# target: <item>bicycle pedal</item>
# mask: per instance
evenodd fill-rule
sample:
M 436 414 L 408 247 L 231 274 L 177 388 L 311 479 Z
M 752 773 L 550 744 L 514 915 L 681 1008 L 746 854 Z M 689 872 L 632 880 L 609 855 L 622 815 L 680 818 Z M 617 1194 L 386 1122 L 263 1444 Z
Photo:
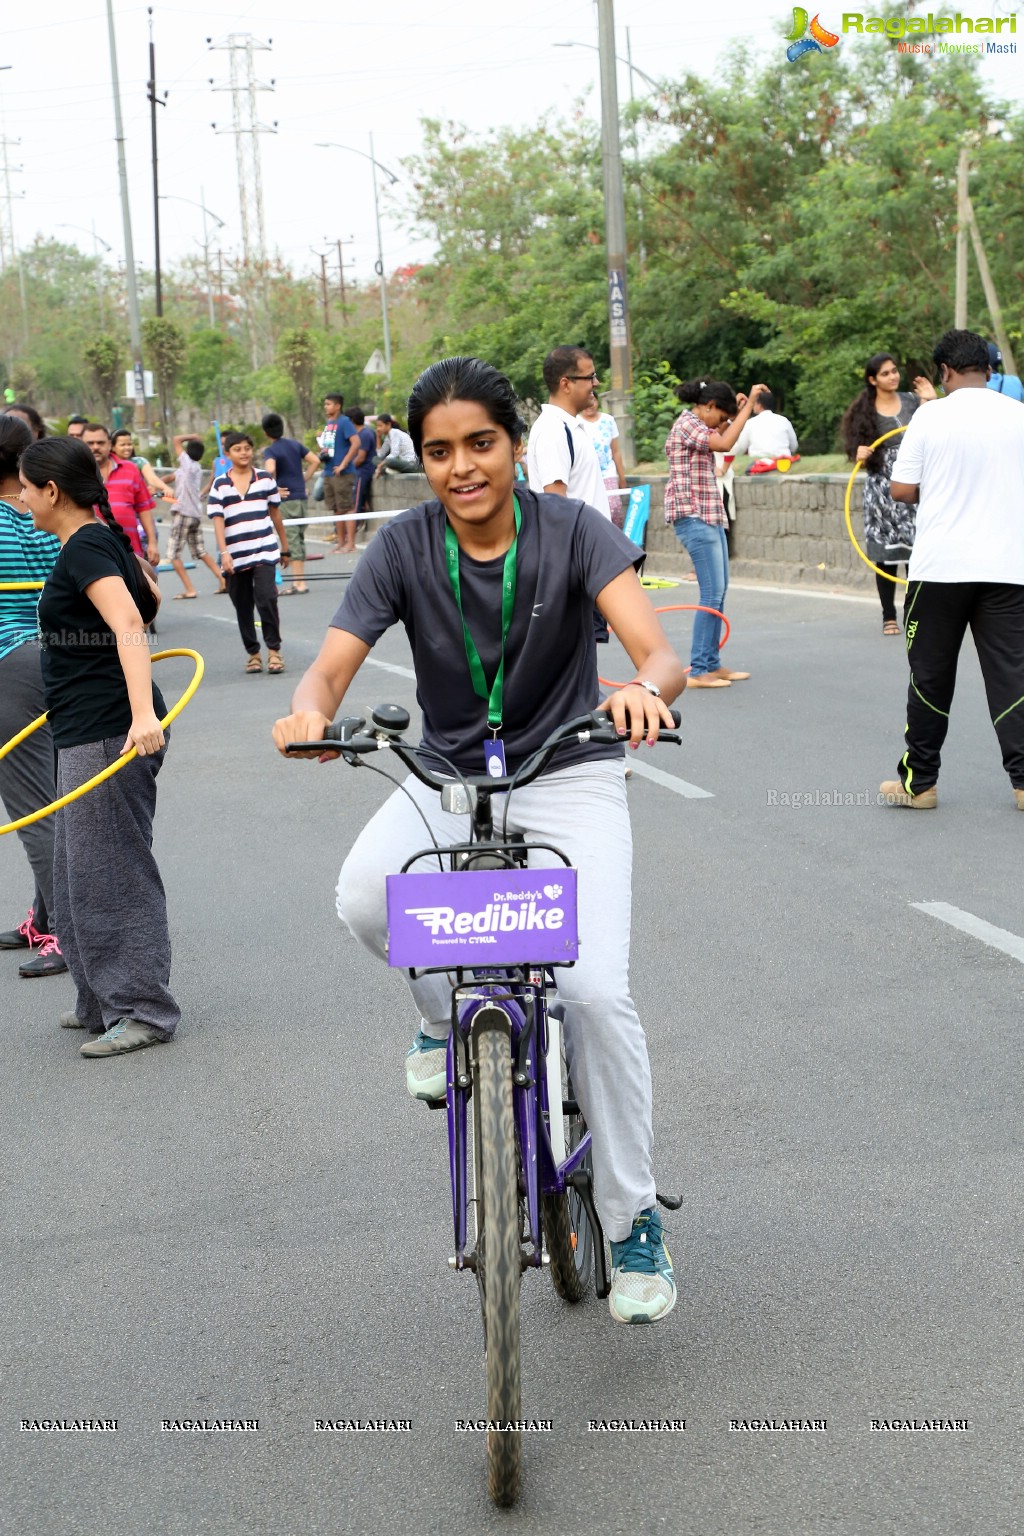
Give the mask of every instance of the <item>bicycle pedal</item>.
M 656 1190 L 656 1200 L 663 1208 L 674 1211 L 680 1209 L 683 1202 L 682 1197 L 678 1197 L 662 1194 Z

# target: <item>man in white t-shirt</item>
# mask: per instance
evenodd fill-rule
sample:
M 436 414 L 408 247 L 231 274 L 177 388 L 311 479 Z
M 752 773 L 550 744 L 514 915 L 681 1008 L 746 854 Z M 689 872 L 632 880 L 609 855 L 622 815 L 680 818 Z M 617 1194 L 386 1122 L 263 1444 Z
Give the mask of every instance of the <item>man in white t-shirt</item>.
M 774 411 L 774 399 L 769 391 L 764 391 L 755 403 L 752 414 L 742 432 L 731 450 L 734 456 L 750 455 L 757 459 L 766 458 L 786 458 L 797 453 L 798 441 L 794 428 L 788 418 Z
M 1019 810 L 1024 810 L 1024 414 L 1017 402 L 986 388 L 990 370 L 986 341 L 971 331 L 950 330 L 938 341 L 933 354 L 946 396 L 922 404 L 906 429 L 893 470 L 891 490 L 894 500 L 918 505 L 915 542 L 909 565 L 904 627 L 911 672 L 907 711 L 906 750 L 899 764 L 899 779 L 880 785 L 889 805 L 935 808 L 940 754 L 947 730 L 959 654 L 966 630 L 970 626 L 984 679 L 989 709 Z
M 592 398 L 599 381 L 592 357 L 579 347 L 557 347 L 547 355 L 543 367 L 544 382 L 549 391 L 549 400 L 530 430 L 527 453 L 528 480 L 531 490 L 558 494 L 583 501 L 610 519 L 610 506 L 597 453 L 580 414 Z

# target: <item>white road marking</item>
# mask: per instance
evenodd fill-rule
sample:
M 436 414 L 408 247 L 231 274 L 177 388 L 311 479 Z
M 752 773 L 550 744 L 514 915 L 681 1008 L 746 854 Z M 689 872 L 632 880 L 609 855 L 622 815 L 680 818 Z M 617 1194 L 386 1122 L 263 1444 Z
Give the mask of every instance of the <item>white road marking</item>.
M 630 752 L 627 758 L 635 776 L 647 778 L 667 789 L 684 797 L 693 799 L 714 798 L 713 793 L 705 790 L 683 779 L 651 765 L 638 761 L 635 754 Z
M 686 798 L 697 799 L 714 797 L 712 793 L 655 767 L 633 760 L 632 767 L 635 775 L 646 778 Z M 415 672 L 410 668 L 380 660 L 371 655 L 362 663 L 415 682 Z M 236 621 L 227 615 L 205 614 L 201 617 L 232 624 Z
M 1011 932 L 996 926 L 956 907 L 943 902 L 909 903 L 914 908 L 938 919 L 1023 963 L 1024 959 L 1024 939 Z
M 377 659 L 372 656 L 368 656 L 362 665 L 371 665 L 388 672 L 415 681 L 415 673 L 412 669 L 395 664 L 388 663 Z

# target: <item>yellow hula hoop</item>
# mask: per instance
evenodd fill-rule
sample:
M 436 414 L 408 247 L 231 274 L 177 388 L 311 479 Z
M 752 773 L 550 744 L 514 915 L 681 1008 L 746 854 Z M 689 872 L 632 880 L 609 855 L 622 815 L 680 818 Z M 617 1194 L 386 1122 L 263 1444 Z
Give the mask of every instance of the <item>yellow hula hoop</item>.
M 48 816 L 82 796 L 125 766 L 137 756 L 137 750 L 133 747 L 129 752 L 79 787 L 37 811 L 0 827 L 0 836 L 27 826 Z M 150 660 L 155 661 L 180 656 L 190 657 L 195 665 L 194 675 L 183 693 L 160 723 L 165 730 L 182 711 L 194 695 L 202 680 L 205 668 L 204 660 L 198 652 L 185 648 L 174 648 L 155 653 Z M 46 722 L 48 716 L 44 713 L 0 748 L 0 760 Z
M 908 580 L 893 576 L 870 560 L 860 545 L 853 531 L 851 517 L 851 495 L 854 478 L 865 461 L 858 461 L 850 475 L 846 489 L 844 504 L 845 521 L 849 536 L 859 557 L 876 573 L 897 584 L 908 586 Z M 906 430 L 905 424 L 886 433 L 869 446 L 872 451 L 882 443 Z
M 6 582 L 0 582 L 0 592 L 19 592 L 41 590 L 45 584 L 44 581 L 38 581 Z

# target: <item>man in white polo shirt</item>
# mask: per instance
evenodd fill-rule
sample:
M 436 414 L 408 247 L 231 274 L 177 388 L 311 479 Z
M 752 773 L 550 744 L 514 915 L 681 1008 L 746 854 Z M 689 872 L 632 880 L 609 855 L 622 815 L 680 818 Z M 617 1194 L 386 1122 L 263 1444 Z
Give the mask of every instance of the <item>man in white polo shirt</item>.
M 735 456 L 750 455 L 756 459 L 769 458 L 773 459 L 791 457 L 796 454 L 798 445 L 797 436 L 790 420 L 774 410 L 774 397 L 767 389 L 755 401 L 751 416 L 730 452 Z
M 944 334 L 933 351 L 945 396 L 920 406 L 903 436 L 892 472 L 891 496 L 897 501 L 918 505 L 915 540 L 909 566 L 904 628 L 911 673 L 907 711 L 906 750 L 899 764 L 899 779 L 879 786 L 889 804 L 924 809 L 936 807 L 940 752 L 947 732 L 960 650 L 967 628 L 971 629 L 984 680 L 989 710 L 1019 810 L 1024 810 L 1024 414 L 1015 400 L 988 390 L 989 362 L 986 341 L 970 331 L 952 330 Z
M 610 507 L 598 456 L 580 414 L 596 391 L 599 380 L 591 357 L 582 348 L 562 346 L 549 353 L 543 365 L 544 382 L 549 391 L 549 400 L 530 430 L 527 454 L 528 479 L 531 490 L 558 494 L 583 501 L 610 518 Z

